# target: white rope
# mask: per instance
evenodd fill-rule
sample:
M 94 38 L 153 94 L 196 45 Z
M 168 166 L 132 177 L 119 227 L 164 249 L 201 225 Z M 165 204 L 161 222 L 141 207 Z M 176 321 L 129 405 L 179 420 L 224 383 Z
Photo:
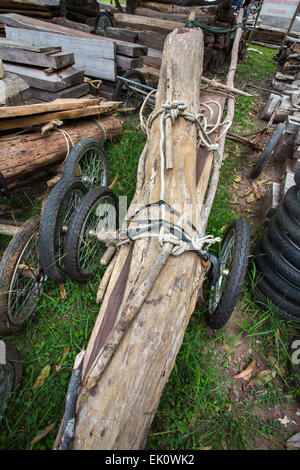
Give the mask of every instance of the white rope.
M 67 154 L 64 160 L 68 157 L 70 150 L 70 148 L 69 139 L 73 148 L 74 145 L 73 141 L 70 135 L 67 131 L 63 130 L 64 129 L 57 128 L 58 131 L 62 133 L 65 139 L 67 147 Z
M 211 100 L 202 105 L 209 113 L 209 118 L 206 118 L 204 111 L 196 115 L 186 112 L 187 107 L 183 101 L 167 101 L 160 110 L 151 113 L 146 122 L 143 117 L 143 110 L 146 103 L 149 98 L 155 90 L 153 90 L 147 95 L 140 112 L 141 129 L 149 136 L 152 124 L 159 116 L 160 138 L 159 146 L 160 160 L 160 179 L 161 183 L 160 194 L 160 200 L 164 202 L 165 190 L 165 154 L 164 150 L 165 138 L 165 123 L 169 118 L 173 126 L 179 115 L 196 125 L 199 145 L 204 145 L 209 151 L 213 151 L 215 155 L 215 159 L 219 160 L 219 146 L 217 142 L 212 143 L 209 136 L 219 127 L 224 126 L 225 128 L 218 137 L 217 140 L 227 131 L 232 122 L 226 121 L 221 123 L 221 118 L 222 110 L 220 104 L 216 101 Z M 120 241 L 119 246 L 130 241 L 145 238 L 158 238 L 161 248 L 165 242 L 175 245 L 170 253 L 174 256 L 178 256 L 189 250 L 194 250 L 201 254 L 206 254 L 209 246 L 222 240 L 218 237 L 203 234 L 193 238 L 185 234 L 186 241 L 171 233 L 166 233 L 162 222 L 159 233 L 148 233 L 151 229 L 151 225 L 140 225 L 138 229 L 148 228 L 145 233 L 137 233 L 129 239 Z M 215 124 L 210 124 L 214 114 L 211 104 L 217 105 L 217 119 Z M 165 213 L 166 209 L 165 204 L 160 204 L 161 220 L 165 222 Z M 187 215 L 183 213 L 183 218 L 187 221 Z M 206 247 L 204 251 L 204 244 Z

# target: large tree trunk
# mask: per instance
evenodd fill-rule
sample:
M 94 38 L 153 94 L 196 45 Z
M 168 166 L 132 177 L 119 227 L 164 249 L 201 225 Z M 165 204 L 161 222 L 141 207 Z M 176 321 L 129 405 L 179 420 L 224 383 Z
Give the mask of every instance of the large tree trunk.
M 170 256 L 160 273 L 136 317 L 120 342 L 101 376 L 97 377 L 98 364 L 106 354 L 110 355 L 109 348 L 102 348 L 115 322 L 119 320 L 122 313 L 131 315 L 131 298 L 144 286 L 143 282 L 154 264 L 160 263 L 160 258 L 166 254 L 165 246 L 161 251 L 157 239 L 148 238 L 120 247 L 111 277 L 84 359 L 83 370 L 83 385 L 79 394 L 73 449 L 139 449 L 143 447 L 163 390 L 171 372 L 190 317 L 194 310 L 199 290 L 203 280 L 204 270 L 199 256 L 194 252 L 187 252 L 178 257 Z M 168 100 L 183 100 L 188 107 L 187 111 L 196 114 L 200 109 L 200 82 L 203 58 L 203 36 L 200 29 L 180 29 L 171 33 L 166 40 L 156 101 L 156 111 Z M 205 162 L 199 162 L 203 149 L 197 149 L 196 125 L 179 116 L 173 127 L 171 136 L 173 168 L 165 172 L 166 193 L 165 200 L 182 213 L 188 210 L 190 220 L 201 229 L 200 210 L 207 184 L 207 176 L 197 188 L 200 173 L 205 173 Z M 131 207 L 158 201 L 160 197 L 159 118 L 152 126 L 148 141 L 139 162 L 137 188 Z M 186 204 L 191 204 L 189 212 Z
M 0 168 L 5 180 L 9 183 L 33 173 L 38 170 L 60 161 L 66 157 L 68 146 L 67 148 L 66 136 L 58 130 L 54 130 L 47 134 L 42 135 L 40 132 L 17 135 L 7 135 L 0 138 Z M 68 133 L 74 144 L 83 139 L 88 138 L 92 138 L 101 142 L 103 139 L 103 135 L 96 123 L 90 120 L 80 120 L 80 121 L 64 125 L 62 129 Z M 109 116 L 101 119 L 100 122 L 107 140 L 122 133 L 122 122 L 117 117 Z

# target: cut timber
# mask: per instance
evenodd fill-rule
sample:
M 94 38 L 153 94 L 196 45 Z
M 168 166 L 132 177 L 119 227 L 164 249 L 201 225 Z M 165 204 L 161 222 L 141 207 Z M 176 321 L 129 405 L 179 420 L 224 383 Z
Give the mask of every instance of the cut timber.
M 164 387 L 170 375 L 190 317 L 194 309 L 204 274 L 200 259 L 196 253 L 188 252 L 178 257 L 168 257 L 169 244 L 161 250 L 157 241 L 148 238 L 120 247 L 98 318 L 85 354 L 83 370 L 84 381 L 91 374 L 78 399 L 78 404 L 84 403 L 78 411 L 72 449 L 139 449 L 143 447 Z M 203 58 L 203 36 L 201 30 L 181 30 L 170 34 L 166 40 L 156 101 L 156 110 L 160 109 L 167 99 L 184 100 L 190 113 L 197 114 L 200 110 L 200 82 Z M 193 208 L 189 213 L 190 220 L 202 231 L 201 220 L 196 220 L 202 202 L 196 190 L 197 139 L 195 125 L 179 117 L 173 128 L 173 146 L 172 151 L 173 169 L 165 173 L 165 200 L 183 214 L 188 204 Z M 146 146 L 139 161 L 137 187 L 131 208 L 160 200 L 159 121 L 155 119 Z M 100 352 L 115 321 L 120 319 L 122 313 L 131 315 L 131 299 L 144 285 L 145 273 L 153 272 L 152 267 L 161 266 L 164 257 L 168 259 L 160 273 L 134 321 L 124 335 L 98 382 L 93 373 L 97 371 L 97 365 L 109 350 L 102 349 L 104 356 Z M 91 394 L 85 395 L 86 390 L 93 384 Z
M 39 100 L 46 101 L 52 101 L 56 99 L 63 98 L 79 98 L 89 93 L 89 83 L 82 83 L 56 92 L 52 92 L 44 90 L 37 89 L 32 87 L 31 88 L 32 97 Z
M 82 70 L 88 76 L 110 80 L 116 80 L 115 47 L 113 42 L 109 40 L 105 40 L 99 45 L 98 39 L 85 39 L 52 32 L 46 32 L 34 31 L 18 28 L 6 27 L 6 35 L 9 39 L 23 42 L 29 44 L 33 44 L 37 46 L 59 46 L 62 50 L 66 52 L 74 51 L 74 56 L 77 69 Z
M 173 13 L 164 12 L 160 12 L 147 8 L 142 8 L 140 7 L 135 10 L 135 15 L 153 18 L 157 18 L 163 20 L 173 21 L 185 23 L 187 21 L 189 14 L 185 13 L 179 13 L 171 12 Z M 200 12 L 196 16 L 196 21 L 207 24 L 211 24 L 215 18 L 214 16 L 210 15 L 204 14 Z
M 25 104 L 31 100 L 32 96 L 31 91 L 29 86 L 22 78 L 17 75 L 10 73 L 6 72 L 5 77 L 0 80 L 0 106 L 15 106 Z
M 90 39 L 94 41 L 107 41 L 103 37 L 90 34 L 82 31 L 78 31 L 71 28 L 58 25 L 35 19 L 31 18 L 23 17 L 21 15 L 11 14 L 0 15 L 0 20 L 3 24 L 17 28 L 32 30 L 37 31 L 51 32 L 64 35 L 65 36 L 73 36 L 71 37 Z M 114 42 L 117 53 L 130 56 L 131 57 L 138 57 L 147 53 L 147 48 L 138 45 L 132 44 L 123 41 L 113 40 L 109 42 Z M 98 49 L 102 50 L 105 46 L 105 44 L 98 44 Z M 72 48 L 66 52 L 73 52 Z M 77 64 L 76 55 L 75 60 Z
M 169 13 L 183 13 L 188 15 L 195 11 L 195 6 L 183 6 L 172 4 L 166 4 L 164 3 L 143 1 L 140 3 L 142 7 L 162 12 Z M 200 13 L 210 15 L 215 15 L 217 11 L 218 6 L 213 5 L 209 6 L 199 6 L 197 7 Z
M 162 51 L 166 35 L 157 32 L 151 31 L 143 31 L 133 30 L 121 28 L 108 27 L 103 34 L 104 38 L 105 37 L 127 41 L 158 49 Z
M 168 20 L 163 20 L 156 18 L 151 18 L 143 16 L 135 15 L 131 15 L 120 13 L 115 13 L 114 16 L 115 21 L 118 26 L 126 25 L 126 26 L 144 30 L 148 30 L 147 29 L 160 32 L 161 31 L 166 33 L 172 31 L 176 28 L 179 28 L 184 26 L 183 22 L 172 21 Z
M 47 134 L 41 135 L 40 131 L 27 134 L 6 136 L 0 137 L 0 167 L 6 181 L 10 183 L 31 174 L 35 174 L 38 170 L 52 165 L 65 159 L 67 152 L 67 147 L 64 135 L 59 130 L 54 130 Z M 102 143 L 103 135 L 94 120 L 81 120 L 79 121 L 66 124 L 62 127 L 70 136 L 74 144 L 85 138 L 92 138 Z M 102 117 L 99 121 L 107 140 L 112 138 L 121 134 L 122 130 L 122 121 L 116 117 L 112 116 Z
M 75 119 L 95 115 L 101 114 L 115 110 L 119 108 L 122 103 L 118 102 L 110 101 L 112 102 L 107 102 L 94 106 L 87 106 L 81 109 L 76 109 L 72 110 L 48 113 L 33 116 L 29 117 L 5 119 L 0 121 L 0 130 L 3 131 L 7 130 L 20 128 L 47 123 L 56 120 L 64 120 Z
M 24 79 L 30 86 L 41 89 L 51 91 L 56 91 L 78 84 L 82 82 L 84 77 L 84 72 L 71 67 L 62 70 L 58 73 L 54 73 L 50 75 L 47 75 L 44 70 L 39 69 L 27 66 L 14 64 L 10 63 L 4 63 L 4 70 L 18 75 Z
M 48 53 L 46 54 L 38 52 L 34 52 L 17 48 L 10 47 L 3 45 L 0 40 L 0 56 L 2 60 L 22 64 L 27 64 L 36 66 L 56 69 L 60 69 L 74 64 L 75 62 L 73 53 L 60 52 L 56 52 L 52 54 Z
M 58 99 L 51 103 L 34 104 L 30 105 L 18 106 L 14 106 L 4 107 L 0 108 L 0 119 L 7 118 L 23 116 L 28 116 L 52 111 L 56 111 L 76 109 L 85 108 L 83 107 L 98 105 L 102 99 L 97 98 L 95 99 Z
M 144 62 L 144 57 L 140 57 L 134 58 L 129 57 L 120 55 L 117 55 L 116 58 L 117 67 L 128 70 L 135 69 L 137 69 L 143 66 Z
M 61 48 L 49 47 L 35 47 L 31 45 L 28 45 L 14 41 L 11 41 L 6 38 L 0 38 L 0 45 L 2 46 L 16 48 L 23 50 L 39 53 L 45 53 L 49 52 L 50 53 L 61 52 Z

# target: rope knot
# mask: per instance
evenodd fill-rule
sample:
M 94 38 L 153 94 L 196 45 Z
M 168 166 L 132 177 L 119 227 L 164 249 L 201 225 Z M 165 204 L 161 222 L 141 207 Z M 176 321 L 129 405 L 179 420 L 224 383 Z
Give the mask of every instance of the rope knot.
M 170 118 L 173 125 L 179 115 L 183 113 L 187 108 L 187 107 L 184 102 L 175 100 L 173 101 L 168 101 L 162 105 L 162 107 L 164 111 L 164 120 L 166 120 L 168 116 Z

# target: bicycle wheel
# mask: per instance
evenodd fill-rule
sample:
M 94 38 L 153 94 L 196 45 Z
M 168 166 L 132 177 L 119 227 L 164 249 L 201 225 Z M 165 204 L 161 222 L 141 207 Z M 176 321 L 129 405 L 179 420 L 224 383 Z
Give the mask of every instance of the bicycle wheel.
M 11 334 L 20 329 L 33 313 L 41 296 L 42 292 L 44 277 L 38 255 L 38 241 L 39 223 L 40 219 L 37 215 L 24 223 L 20 230 L 11 241 L 5 251 L 0 266 L 0 335 L 6 335 Z
M 106 31 L 107 27 L 111 27 L 113 26 L 113 22 L 111 17 L 108 13 L 104 12 L 98 12 L 96 16 L 94 26 L 93 33 L 97 35 L 102 35 L 102 33 Z
M 229 319 L 235 306 L 241 291 L 247 268 L 250 248 L 250 232 L 248 223 L 241 219 L 236 219 L 229 227 L 224 237 L 219 261 L 220 273 L 214 285 L 211 286 L 208 304 L 208 325 L 214 329 L 218 329 L 225 325 Z
M 84 139 L 77 143 L 71 150 L 64 165 L 63 174 L 63 178 L 75 177 L 79 177 L 82 182 L 88 187 L 91 188 L 95 186 L 109 186 L 109 170 L 108 159 L 103 147 L 99 142 L 93 139 Z
M 16 389 L 21 379 L 22 373 L 22 366 L 20 360 L 20 354 L 16 347 L 8 343 L 4 343 L 5 355 L 5 362 L 3 363 L 0 362 L 0 422 L 6 409 L 8 400 L 11 393 L 13 391 Z
M 117 215 L 117 199 L 113 192 L 108 188 L 95 188 L 83 197 L 77 212 L 73 215 L 65 242 L 65 250 L 66 254 L 65 261 L 65 270 L 72 280 L 79 282 L 87 282 L 100 266 L 100 260 L 106 249 L 107 245 L 98 241 L 95 233 L 104 228 L 116 229 Z
M 134 107 L 137 111 L 143 103 L 144 97 L 136 91 L 129 89 L 127 84 L 123 80 L 119 79 L 114 92 L 113 99 L 117 101 L 123 101 L 123 107 L 125 108 Z M 123 75 L 123 77 L 135 82 L 135 88 L 139 89 L 139 84 L 146 85 L 146 82 L 143 74 L 136 70 L 130 70 Z
M 78 209 L 81 199 L 88 191 L 87 187 L 77 178 L 64 179 L 63 177 L 55 186 L 48 197 L 41 216 L 39 238 L 39 255 L 41 264 L 46 275 L 51 279 L 55 281 L 60 282 L 65 279 L 64 260 L 65 255 L 64 248 L 65 235 L 66 235 L 71 217 L 74 211 Z

